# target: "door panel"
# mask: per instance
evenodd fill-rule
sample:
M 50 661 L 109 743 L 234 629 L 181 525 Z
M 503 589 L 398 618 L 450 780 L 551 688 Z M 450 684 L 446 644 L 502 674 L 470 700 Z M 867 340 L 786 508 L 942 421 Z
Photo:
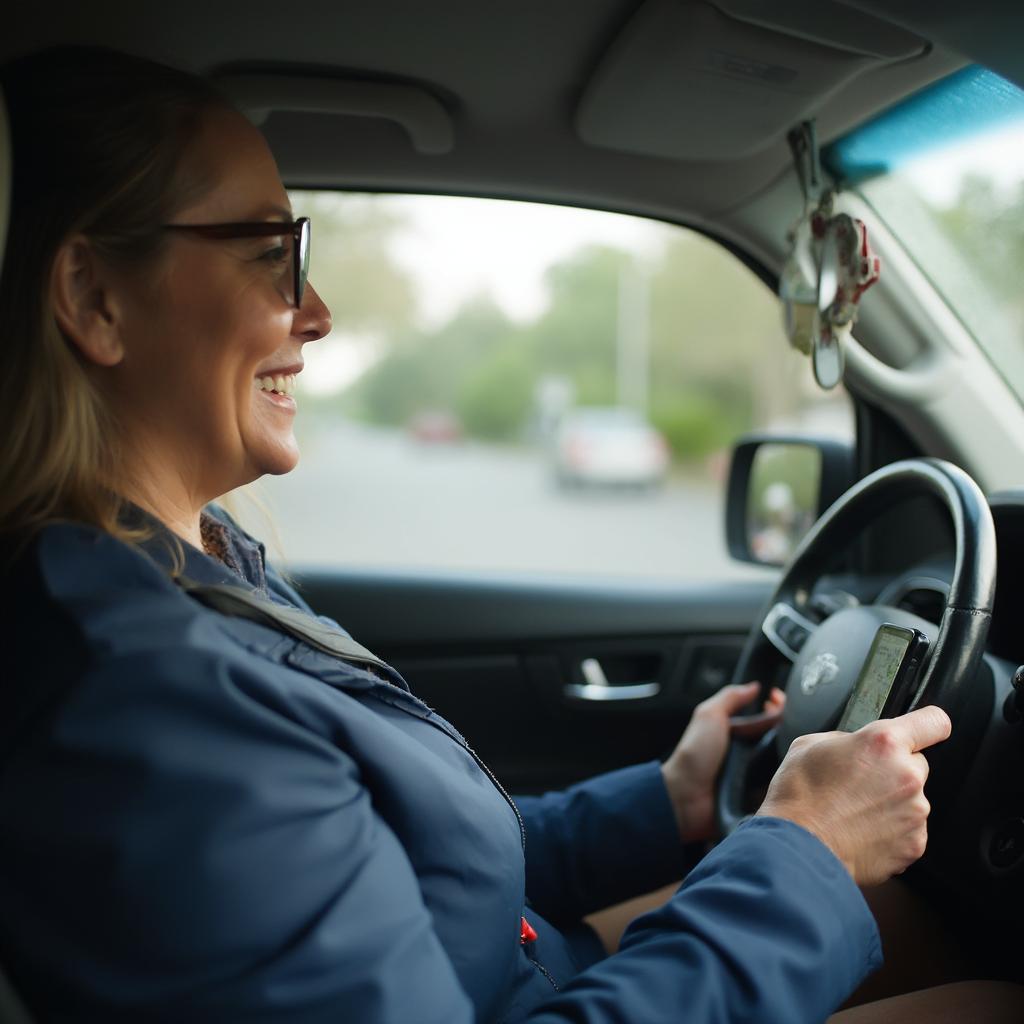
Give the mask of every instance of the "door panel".
M 697 703 L 730 681 L 743 641 L 770 594 L 771 581 L 711 586 L 594 585 L 513 579 L 505 580 L 330 572 L 301 574 L 297 582 L 314 609 L 337 620 L 366 646 L 400 670 L 416 693 L 456 726 L 507 787 L 517 792 L 535 792 L 564 785 L 598 772 L 668 754 Z

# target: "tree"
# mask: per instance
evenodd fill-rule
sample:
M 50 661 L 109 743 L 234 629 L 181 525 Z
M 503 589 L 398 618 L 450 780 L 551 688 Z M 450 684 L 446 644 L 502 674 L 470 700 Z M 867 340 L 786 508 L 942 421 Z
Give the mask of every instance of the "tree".
M 469 434 L 490 440 L 521 438 L 532 412 L 537 383 L 545 376 L 568 380 L 579 405 L 610 405 L 619 402 L 617 370 L 621 286 L 636 256 L 608 245 L 587 245 L 550 268 L 546 274 L 549 304 L 531 324 L 513 324 L 488 295 L 478 295 L 465 302 L 442 327 L 424 332 L 399 315 L 383 356 L 351 390 L 355 409 L 374 423 L 401 425 L 420 410 L 439 408 L 458 412 Z M 730 252 L 695 233 L 679 232 L 663 249 L 646 258 L 642 271 L 649 281 L 650 327 L 649 413 L 681 459 L 701 459 L 756 422 L 766 422 L 795 410 L 806 365 L 791 353 L 782 331 L 778 302 Z
M 449 321 L 434 331 L 407 330 L 403 336 L 394 339 L 386 355 L 355 384 L 352 397 L 356 410 L 372 422 L 390 425 L 402 425 L 415 413 L 431 409 L 457 410 L 460 400 L 480 404 L 481 370 L 517 329 L 488 295 L 479 295 L 463 304 Z M 475 396 L 467 400 L 467 382 L 477 377 Z M 483 431 L 493 437 L 493 430 Z
M 958 248 L 960 257 L 967 263 L 973 265 L 978 275 L 992 290 L 997 297 L 1013 309 L 1019 320 L 1024 318 L 1024 301 L 1020 284 L 1020 268 L 1024 260 L 1024 184 L 1008 189 L 999 189 L 991 179 L 976 173 L 962 179 L 955 201 L 946 208 L 935 208 L 934 212 Z

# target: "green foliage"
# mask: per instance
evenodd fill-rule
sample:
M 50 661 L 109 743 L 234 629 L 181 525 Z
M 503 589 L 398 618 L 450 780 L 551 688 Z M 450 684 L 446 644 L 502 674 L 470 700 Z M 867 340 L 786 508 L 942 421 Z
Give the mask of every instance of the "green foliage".
M 969 175 L 962 182 L 955 202 L 947 208 L 935 211 L 941 223 L 956 243 L 965 262 L 974 265 L 981 278 L 990 286 L 999 298 L 1020 312 L 1024 307 L 1020 282 L 1020 268 L 1024 260 L 1024 184 L 1009 190 L 998 190 L 990 179 L 977 175 Z
M 739 433 L 795 412 L 800 400 L 800 367 L 792 357 L 782 331 L 778 302 L 773 294 L 753 279 L 750 271 L 722 247 L 698 235 L 680 231 L 667 246 L 651 274 L 651 404 L 675 454 L 684 459 L 700 457 L 731 441 Z M 687 423 L 695 434 L 686 438 Z
M 478 412 L 487 368 L 516 329 L 489 297 L 481 296 L 464 305 L 453 318 L 436 331 L 428 333 L 409 332 L 393 343 L 389 353 L 363 376 L 355 389 L 356 409 L 366 420 L 387 425 L 402 425 L 418 412 L 435 409 L 455 409 L 462 402 L 469 401 L 473 414 L 483 424 L 487 419 Z M 480 436 L 495 436 L 482 431 Z M 494 431 L 490 423 L 485 430 Z
M 734 437 L 745 429 L 746 424 L 735 412 L 714 399 L 710 394 L 694 391 L 688 391 L 677 394 L 672 401 L 653 408 L 651 420 L 664 436 L 675 457 L 681 461 L 696 461 L 726 446 Z
M 580 250 L 565 261 L 550 268 L 546 275 L 550 298 L 549 306 L 531 329 L 540 372 L 565 375 L 576 381 L 580 404 L 597 404 L 608 401 L 614 389 L 613 381 L 615 370 L 619 274 L 628 257 L 619 250 L 600 246 L 589 246 Z
M 331 269 L 325 288 L 334 288 L 335 323 L 353 330 L 378 329 L 385 338 L 385 355 L 348 391 L 346 405 L 367 420 L 384 425 L 403 425 L 419 411 L 438 408 L 458 413 L 467 434 L 489 440 L 519 440 L 536 415 L 537 382 L 551 377 L 570 381 L 576 405 L 628 404 L 632 396 L 621 394 L 618 374 L 620 311 L 624 285 L 633 282 L 648 304 L 648 391 L 650 414 L 679 460 L 697 460 L 724 446 L 741 431 L 795 409 L 798 401 L 798 367 L 787 356 L 776 299 L 728 251 L 696 234 L 682 231 L 641 266 L 629 253 L 602 244 L 583 247 L 549 269 L 545 279 L 550 299 L 542 313 L 529 324 L 511 322 L 487 295 L 468 300 L 447 323 L 429 331 L 415 326 L 415 290 L 407 274 L 388 255 L 391 239 L 402 223 L 367 200 L 338 202 L 329 195 L 302 207 L 339 232 L 338 241 L 324 241 L 329 230 L 316 230 L 316 267 L 325 253 Z M 357 253 L 368 265 L 357 269 Z
M 456 409 L 468 434 L 489 440 L 501 441 L 513 439 L 521 433 L 531 411 L 535 382 L 535 369 L 524 345 L 509 344 L 496 351 L 491 359 L 481 363 L 464 379 L 456 400 Z
M 396 347 L 396 349 L 364 375 L 355 394 L 355 410 L 364 418 L 374 423 L 393 425 L 404 424 L 417 411 L 444 406 L 446 388 L 443 376 L 437 373 L 437 364 L 430 361 L 428 351 Z

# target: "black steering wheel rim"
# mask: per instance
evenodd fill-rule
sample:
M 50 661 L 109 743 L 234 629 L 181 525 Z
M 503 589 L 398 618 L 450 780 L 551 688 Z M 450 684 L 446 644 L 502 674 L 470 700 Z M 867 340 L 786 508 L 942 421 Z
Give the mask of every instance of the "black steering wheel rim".
M 927 494 L 937 498 L 949 515 L 955 538 L 954 570 L 946 603 L 920 686 L 917 704 L 935 704 L 945 709 L 955 724 L 984 651 L 995 593 L 996 563 L 995 531 L 988 503 L 975 482 L 960 468 L 941 459 L 907 459 L 882 467 L 853 486 L 826 511 L 799 544 L 742 651 L 734 677 L 735 683 L 765 676 L 784 659 L 775 652 L 762 630 L 769 612 L 782 602 L 797 608 L 804 605 L 838 549 L 846 550 L 866 526 L 899 503 Z M 748 816 L 744 804 L 753 762 L 765 755 L 767 740 L 756 744 L 737 740 L 731 744 L 719 780 L 717 815 L 722 835 L 730 833 Z

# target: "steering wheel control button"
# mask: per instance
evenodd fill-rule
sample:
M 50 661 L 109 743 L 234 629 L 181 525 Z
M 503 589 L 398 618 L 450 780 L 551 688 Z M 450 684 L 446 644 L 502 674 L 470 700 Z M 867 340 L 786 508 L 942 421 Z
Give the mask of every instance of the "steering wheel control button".
M 788 618 L 781 618 L 776 628 L 779 635 L 793 651 L 799 652 L 805 643 L 809 635 L 809 631 L 793 620 Z
M 1000 871 L 1007 871 L 1024 863 L 1024 818 L 1012 818 L 999 825 L 992 834 L 988 845 L 987 856 L 991 866 Z

